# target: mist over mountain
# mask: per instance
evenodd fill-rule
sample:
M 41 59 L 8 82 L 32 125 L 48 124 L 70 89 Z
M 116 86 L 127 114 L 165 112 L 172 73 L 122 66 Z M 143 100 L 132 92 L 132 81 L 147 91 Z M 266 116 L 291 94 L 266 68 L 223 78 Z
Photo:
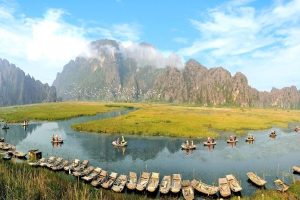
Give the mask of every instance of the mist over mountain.
M 51 88 L 48 84 L 44 84 L 30 76 L 25 74 L 23 71 L 14 65 L 9 63 L 6 59 L 0 59 L 0 106 L 35 103 L 56 101 L 56 91 L 55 87 L 51 86 Z
M 270 92 L 260 92 L 248 85 L 248 81 L 245 75 L 239 72 L 234 75 L 222 67 L 212 68 L 209 69 L 192 59 L 183 64 L 178 56 L 173 54 L 167 57 L 150 45 L 145 43 L 137 44 L 122 44 L 112 40 L 98 40 L 90 44 L 90 52 L 86 55 L 79 56 L 65 65 L 62 72 L 58 74 L 52 85 L 56 87 L 58 96 L 66 100 L 98 100 L 121 101 L 152 101 L 195 104 L 207 106 L 228 105 L 244 106 L 292 108 L 300 108 L 300 93 L 295 86 L 281 89 L 274 89 Z

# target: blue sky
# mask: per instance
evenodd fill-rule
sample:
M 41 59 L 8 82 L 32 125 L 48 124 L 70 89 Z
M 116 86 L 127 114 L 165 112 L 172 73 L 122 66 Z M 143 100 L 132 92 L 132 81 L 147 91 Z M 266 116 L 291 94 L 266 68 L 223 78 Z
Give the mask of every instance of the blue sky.
M 223 66 L 233 74 L 238 71 L 242 72 L 248 77 L 250 85 L 261 90 L 270 90 L 273 86 L 279 88 L 292 85 L 300 86 L 300 57 L 300 11 L 300 0 L 285 1 L 281 0 L 269 1 L 254 1 L 250 0 L 232 1 L 201 1 L 197 0 L 183 1 L 168 0 L 160 1 L 107 0 L 97 1 L 45 0 L 41 1 L 31 0 L 24 1 L 6 0 L 0 2 L 0 57 L 5 58 L 36 78 L 51 84 L 57 73 L 62 70 L 64 64 L 84 50 L 87 43 L 93 40 L 106 38 L 118 40 L 121 44 L 145 42 L 152 44 L 160 54 L 167 57 L 171 53 L 177 54 L 184 63 L 190 58 L 194 58 L 207 67 Z

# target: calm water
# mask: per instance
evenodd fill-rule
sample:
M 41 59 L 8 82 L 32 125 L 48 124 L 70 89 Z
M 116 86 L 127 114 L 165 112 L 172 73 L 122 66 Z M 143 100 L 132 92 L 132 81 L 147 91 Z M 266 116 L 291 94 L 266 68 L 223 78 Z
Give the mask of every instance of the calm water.
M 257 188 L 247 182 L 246 172 L 253 171 L 262 176 L 268 181 L 267 188 L 274 188 L 273 181 L 276 177 L 281 178 L 290 183 L 293 179 L 299 179 L 299 176 L 291 174 L 291 166 L 296 165 L 300 165 L 300 133 L 296 133 L 291 129 L 282 129 L 274 128 L 278 134 L 275 139 L 271 139 L 268 135 L 271 130 L 266 130 L 251 132 L 256 138 L 254 144 L 249 144 L 245 142 L 245 137 L 238 137 L 239 141 L 236 146 L 227 145 L 226 140 L 227 134 L 224 133 L 224 138 L 217 140 L 217 144 L 214 149 L 208 149 L 202 145 L 203 140 L 194 140 L 194 143 L 198 144 L 198 149 L 191 152 L 181 151 L 180 146 L 184 139 L 161 137 L 156 137 L 126 136 L 125 138 L 129 144 L 127 148 L 120 149 L 112 147 L 111 142 L 117 137 L 108 135 L 77 132 L 71 129 L 71 125 L 77 123 L 97 119 L 112 117 L 131 112 L 128 110 L 101 114 L 91 117 L 81 117 L 63 121 L 51 122 L 31 122 L 26 131 L 20 124 L 10 125 L 10 129 L 6 132 L 1 129 L 0 137 L 4 137 L 8 143 L 16 145 L 17 149 L 26 152 L 30 149 L 37 148 L 42 151 L 44 157 L 52 155 L 61 156 L 67 159 L 88 159 L 93 166 L 98 166 L 107 170 L 127 174 L 130 170 L 139 173 L 145 170 L 160 172 L 161 176 L 176 173 L 181 173 L 184 179 L 190 179 L 195 178 L 200 179 L 209 184 L 218 184 L 218 178 L 233 173 L 237 178 L 241 180 L 243 189 L 242 195 L 248 195 L 253 193 Z M 60 134 L 64 140 L 64 144 L 60 146 L 52 146 L 51 141 L 52 134 Z

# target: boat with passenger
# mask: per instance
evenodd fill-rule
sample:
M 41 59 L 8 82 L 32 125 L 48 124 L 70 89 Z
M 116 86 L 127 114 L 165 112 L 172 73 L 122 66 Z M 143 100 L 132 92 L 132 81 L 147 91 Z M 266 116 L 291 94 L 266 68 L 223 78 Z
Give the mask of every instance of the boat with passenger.
M 203 142 L 204 146 L 209 146 L 216 145 L 215 139 L 210 137 L 209 138 L 208 136 L 207 141 Z
M 112 142 L 112 145 L 118 147 L 123 147 L 127 146 L 127 140 L 126 142 L 123 136 L 121 138 L 122 138 L 120 141 L 120 138 L 117 138 L 116 140 Z
M 192 142 L 194 141 L 189 142 L 188 139 L 186 142 L 181 145 L 182 150 L 192 150 L 196 149 L 196 145 Z

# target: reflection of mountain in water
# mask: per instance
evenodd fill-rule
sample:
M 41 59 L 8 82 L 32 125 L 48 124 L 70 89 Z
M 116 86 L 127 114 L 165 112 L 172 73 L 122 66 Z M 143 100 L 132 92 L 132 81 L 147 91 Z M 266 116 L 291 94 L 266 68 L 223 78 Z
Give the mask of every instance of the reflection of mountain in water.
M 34 124 L 30 124 L 24 131 L 24 127 L 21 125 L 10 125 L 10 129 L 8 130 L 1 130 L 0 135 L 5 138 L 6 141 L 8 141 L 12 144 L 16 145 L 23 141 L 28 135 L 29 134 L 33 133 L 41 124 L 36 123 Z

